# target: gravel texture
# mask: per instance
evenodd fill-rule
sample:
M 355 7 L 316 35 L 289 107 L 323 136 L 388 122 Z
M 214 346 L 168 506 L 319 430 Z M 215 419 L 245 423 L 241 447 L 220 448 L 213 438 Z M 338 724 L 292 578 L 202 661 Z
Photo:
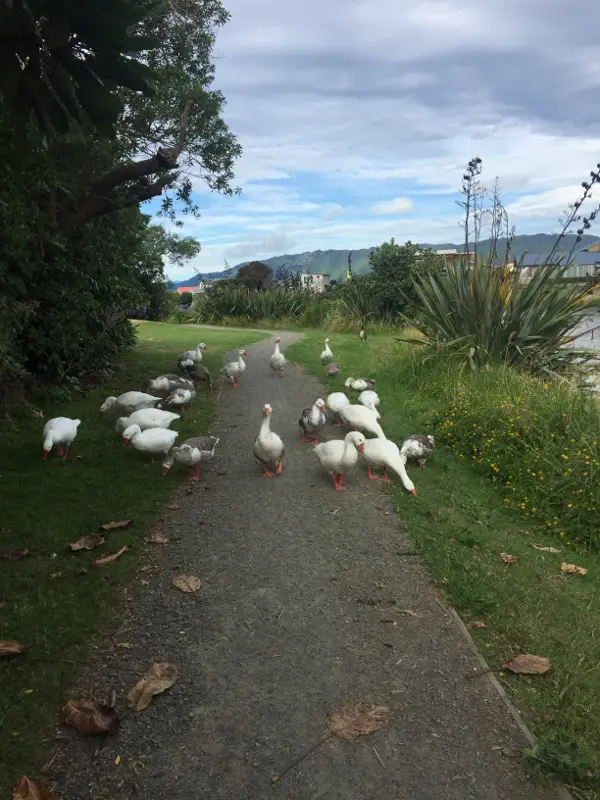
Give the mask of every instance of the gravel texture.
M 300 445 L 298 419 L 301 409 L 326 393 L 317 380 L 288 365 L 284 379 L 271 378 L 268 363 L 272 341 L 251 345 L 239 391 L 223 385 L 213 434 L 221 437 L 216 458 L 206 466 L 199 484 L 182 488 L 175 508 L 167 512 L 158 527 L 172 539 L 167 546 L 151 545 L 149 563 L 128 592 L 122 626 L 76 691 L 106 703 L 115 691 L 117 708 L 124 715 L 122 731 L 104 743 L 82 738 L 63 728 L 57 735 L 53 777 L 62 800 L 141 798 L 149 800 L 260 800 L 277 796 L 291 800 L 544 800 L 559 796 L 527 782 L 518 755 L 527 743 L 487 678 L 464 679 L 476 664 L 465 638 L 436 601 L 436 593 L 379 485 L 368 480 L 363 464 L 347 477 L 348 492 L 338 494 L 308 445 Z M 328 740 L 273 786 L 270 780 L 325 734 L 326 714 L 356 699 L 394 708 L 389 728 L 353 741 Z M 154 661 L 176 664 L 180 679 L 144 712 L 125 713 L 125 694 Z M 267 480 L 251 452 L 266 401 L 273 406 L 272 425 L 287 445 L 283 475 Z M 184 594 L 170 585 L 178 572 L 199 576 L 204 584 L 198 594 Z M 326 436 L 342 436 L 339 430 L 327 426 Z M 282 346 L 298 337 L 282 334 Z

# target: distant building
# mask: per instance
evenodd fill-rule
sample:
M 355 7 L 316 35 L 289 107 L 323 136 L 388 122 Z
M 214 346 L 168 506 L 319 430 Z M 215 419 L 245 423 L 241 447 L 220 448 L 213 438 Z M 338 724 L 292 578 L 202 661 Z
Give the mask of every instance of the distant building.
M 176 288 L 176 292 L 180 295 L 184 293 L 199 294 L 205 292 L 207 286 L 206 282 L 202 281 L 198 285 L 194 286 L 184 286 Z
M 564 276 L 565 279 L 583 280 L 596 277 L 600 280 L 600 243 L 591 245 L 591 246 L 574 252 L 569 261 L 569 265 Z M 521 279 L 525 281 L 531 280 L 535 269 L 544 263 L 547 255 L 541 254 L 535 255 L 525 254 L 522 261 Z M 567 254 L 560 253 L 556 256 L 557 260 L 563 259 L 561 265 L 566 265 L 566 258 Z
M 455 248 L 451 249 L 443 249 L 435 250 L 435 253 L 443 258 L 445 267 L 453 266 L 464 262 L 465 258 L 466 258 L 470 264 L 475 262 L 475 252 L 470 252 L 466 253 L 460 252 Z
M 300 279 L 302 288 L 311 290 L 319 294 L 326 291 L 330 284 L 330 275 L 323 273 L 312 274 L 310 273 L 300 273 Z

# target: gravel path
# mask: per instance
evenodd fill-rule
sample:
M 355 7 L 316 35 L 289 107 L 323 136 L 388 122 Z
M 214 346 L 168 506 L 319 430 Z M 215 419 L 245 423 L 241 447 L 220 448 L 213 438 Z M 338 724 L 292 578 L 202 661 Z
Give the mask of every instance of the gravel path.
M 150 567 L 130 591 L 123 627 L 79 689 L 106 701 L 116 689 L 117 705 L 123 711 L 126 692 L 153 661 L 169 661 L 177 666 L 180 680 L 145 712 L 128 714 L 120 733 L 102 745 L 64 732 L 56 764 L 59 794 L 64 800 L 141 798 L 151 800 L 259 800 L 276 796 L 293 800 L 548 800 L 559 795 L 527 783 L 518 760 L 526 741 L 487 679 L 463 680 L 476 664 L 465 638 L 436 601 L 436 594 L 379 486 L 368 480 L 362 466 L 347 478 L 348 492 L 336 493 L 309 446 L 299 444 L 298 412 L 325 391 L 314 378 L 290 367 L 283 380 L 271 378 L 267 367 L 272 342 L 249 346 L 248 368 L 238 391 L 223 386 L 214 433 L 221 436 L 217 457 L 206 469 L 199 485 L 181 490 L 178 509 L 166 513 L 160 528 L 173 539 L 167 546 L 152 549 Z M 329 740 L 272 787 L 270 780 L 324 734 L 327 713 L 355 699 L 394 707 L 390 728 L 354 741 Z M 265 401 L 273 406 L 272 425 L 288 445 L 283 473 L 277 479 L 265 479 L 251 451 Z M 204 586 L 198 595 L 183 594 L 171 586 L 172 576 L 180 572 L 201 576 Z M 284 346 L 298 337 L 282 335 Z

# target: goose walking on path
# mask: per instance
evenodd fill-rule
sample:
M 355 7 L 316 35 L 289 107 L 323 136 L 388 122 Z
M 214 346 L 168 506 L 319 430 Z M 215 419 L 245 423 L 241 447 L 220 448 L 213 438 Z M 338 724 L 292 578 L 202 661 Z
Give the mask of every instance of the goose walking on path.
M 285 356 L 280 351 L 279 345 L 281 340 L 280 337 L 276 337 L 275 342 L 275 347 L 269 363 L 274 377 L 279 373 L 279 377 L 283 377 L 284 373 L 284 368 L 287 362 Z
M 339 415 L 344 423 L 351 429 L 358 430 L 364 433 L 371 433 L 381 439 L 387 439 L 377 420 L 378 412 L 360 405 L 349 404 L 341 408 Z
M 262 463 L 264 472 L 262 477 L 273 477 L 277 474 L 281 474 L 283 467 L 283 458 L 285 450 L 284 444 L 278 434 L 272 431 L 270 425 L 270 417 L 272 412 L 272 408 L 269 404 L 265 404 L 263 411 L 263 419 L 260 430 L 253 447 L 253 452 L 256 458 Z
M 301 442 L 312 442 L 314 444 L 319 444 L 319 433 L 325 425 L 327 420 L 325 412 L 326 408 L 325 402 L 319 398 L 313 403 L 312 407 L 305 408 L 301 413 L 299 424 L 303 431 Z M 313 434 L 315 438 L 312 441 L 306 434 Z
M 345 393 L 341 392 L 333 392 L 328 395 L 326 402 L 326 407 L 332 414 L 334 418 L 334 427 L 343 427 L 343 423 L 340 414 L 342 408 L 350 404 L 350 401 Z
M 325 349 L 321 352 L 320 356 L 320 360 L 324 363 L 329 363 L 333 361 L 334 355 L 332 351 L 329 346 L 330 341 L 331 341 L 329 337 L 325 339 Z
M 140 409 L 154 407 L 157 402 L 161 400 L 161 397 L 137 391 L 130 391 L 117 396 L 109 396 L 100 407 L 101 412 L 112 410 L 129 414 Z
M 230 379 L 233 387 L 235 389 L 239 388 L 238 377 L 245 371 L 246 367 L 243 357 L 248 355 L 246 350 L 240 350 L 238 354 L 238 360 L 229 363 L 224 366 L 220 372 Z
M 432 454 L 434 446 L 434 437 L 431 435 L 420 435 L 416 434 L 408 437 L 402 444 L 400 451 L 408 463 L 416 463 L 419 469 L 423 468 L 426 462 L 428 457 Z
M 208 350 L 208 346 L 204 343 L 199 343 L 195 350 L 191 350 L 185 351 L 179 354 L 178 364 L 186 362 L 191 360 L 194 363 L 199 363 L 202 359 L 202 350 Z
M 388 483 L 391 480 L 387 474 L 387 468 L 393 469 L 399 476 L 404 487 L 414 496 L 416 496 L 416 490 L 405 469 L 406 460 L 397 445 L 388 439 L 366 439 L 363 455 L 368 465 L 368 475 L 370 480 L 381 480 Z M 379 468 L 384 467 L 384 472 L 381 478 L 372 472 L 373 467 Z
M 154 460 L 153 456 L 162 453 L 166 455 L 173 445 L 178 435 L 178 431 L 162 428 L 149 428 L 142 431 L 139 425 L 134 424 L 127 427 L 123 433 L 124 447 L 130 442 L 135 449 L 143 453 L 149 453 L 152 464 Z
M 322 465 L 332 477 L 336 491 L 346 491 L 344 474 L 355 466 L 358 460 L 358 454 L 364 452 L 365 437 L 357 431 L 352 431 L 346 435 L 344 440 L 334 440 L 318 444 L 313 450 Z
M 56 446 L 56 454 L 62 456 L 66 461 L 69 448 L 76 437 L 81 420 L 64 417 L 56 417 L 47 421 L 43 429 L 43 459 L 45 460 L 54 446 Z
M 164 477 L 166 475 L 175 462 L 179 463 L 189 468 L 189 474 L 190 480 L 198 481 L 203 467 L 203 463 L 211 460 L 214 456 L 216 447 L 221 439 L 210 436 L 199 436 L 187 439 L 179 446 L 173 446 L 162 463 Z
M 115 428 L 118 433 L 123 433 L 130 425 L 138 425 L 142 431 L 151 428 L 168 428 L 172 422 L 180 418 L 179 414 L 154 408 L 150 408 L 137 411 L 127 417 L 118 418 Z

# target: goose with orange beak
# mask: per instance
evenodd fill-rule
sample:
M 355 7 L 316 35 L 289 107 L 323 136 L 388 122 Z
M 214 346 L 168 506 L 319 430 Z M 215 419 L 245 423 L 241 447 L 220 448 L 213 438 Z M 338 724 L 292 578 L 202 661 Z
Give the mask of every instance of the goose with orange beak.
M 346 491 L 344 475 L 347 471 L 355 467 L 358 461 L 358 455 L 364 451 L 365 441 L 364 435 L 357 431 L 352 431 L 346 435 L 345 440 L 334 440 L 316 445 L 314 451 L 321 464 L 332 477 L 336 491 Z
M 282 472 L 283 468 L 283 459 L 285 447 L 279 435 L 271 430 L 271 424 L 270 420 L 272 412 L 272 408 L 269 404 L 265 404 L 263 410 L 263 420 L 257 437 L 254 444 L 253 451 L 254 455 L 263 464 L 263 477 L 274 477 Z

